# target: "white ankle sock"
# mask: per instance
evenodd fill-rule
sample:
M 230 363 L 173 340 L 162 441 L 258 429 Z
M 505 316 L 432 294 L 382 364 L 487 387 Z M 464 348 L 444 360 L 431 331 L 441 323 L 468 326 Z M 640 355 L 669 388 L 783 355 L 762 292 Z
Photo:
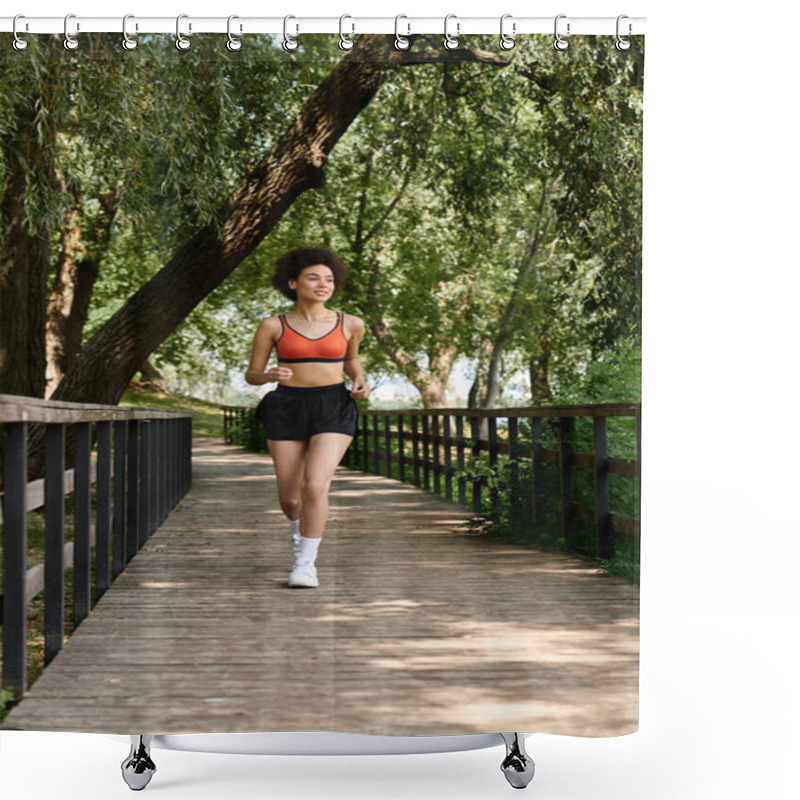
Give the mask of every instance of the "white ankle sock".
M 298 519 L 296 520 L 290 520 L 290 525 L 289 527 L 291 536 L 293 541 L 297 542 L 300 538 L 300 520 Z
M 314 564 L 322 537 L 316 538 L 301 537 L 300 538 L 300 554 L 297 559 L 296 565 L 309 563 Z

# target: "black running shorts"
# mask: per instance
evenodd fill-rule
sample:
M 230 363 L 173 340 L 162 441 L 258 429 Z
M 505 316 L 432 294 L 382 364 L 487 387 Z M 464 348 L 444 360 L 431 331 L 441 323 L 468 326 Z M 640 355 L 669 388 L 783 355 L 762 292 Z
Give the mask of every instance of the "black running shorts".
M 344 383 L 330 385 L 310 387 L 289 387 L 281 384 L 273 391 L 267 393 L 256 408 L 256 417 L 263 423 L 267 440 L 306 440 L 319 433 L 339 433 L 354 436 L 356 431 L 357 417 L 356 405 Z

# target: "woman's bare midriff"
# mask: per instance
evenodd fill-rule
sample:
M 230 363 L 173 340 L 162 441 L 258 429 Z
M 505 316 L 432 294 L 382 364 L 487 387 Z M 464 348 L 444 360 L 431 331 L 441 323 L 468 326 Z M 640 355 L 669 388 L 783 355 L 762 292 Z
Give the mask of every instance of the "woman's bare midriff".
M 289 381 L 284 381 L 283 385 L 299 388 L 330 385 L 340 383 L 344 380 L 341 362 L 332 363 L 316 362 L 290 363 L 279 362 L 278 366 L 292 370 L 293 375 Z

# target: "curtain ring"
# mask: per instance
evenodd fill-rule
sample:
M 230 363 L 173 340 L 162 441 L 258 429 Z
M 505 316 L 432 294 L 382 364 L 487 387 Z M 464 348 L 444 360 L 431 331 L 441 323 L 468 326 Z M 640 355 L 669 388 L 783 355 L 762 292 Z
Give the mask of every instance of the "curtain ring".
M 500 20 L 500 48 L 507 51 L 514 48 L 516 44 L 515 35 L 516 37 L 516 23 L 512 22 L 512 36 L 507 36 L 504 32 L 504 23 L 507 18 L 512 18 L 512 14 L 504 14 Z
M 629 19 L 629 17 L 625 15 L 621 15 L 617 18 L 616 29 L 616 34 L 617 40 L 615 46 L 619 51 L 628 51 L 631 47 L 631 41 L 627 38 L 622 37 L 620 33 L 620 24 L 622 19 Z M 628 27 L 628 35 L 630 35 L 632 31 L 632 26 L 629 22 Z
M 560 19 L 565 19 L 567 15 L 561 14 L 556 16 L 554 28 L 555 32 L 554 48 L 559 51 L 565 51 L 569 46 L 569 40 L 560 36 L 558 29 Z M 567 36 L 570 36 L 570 24 L 568 21 L 567 26 Z
M 287 27 L 289 19 L 295 19 L 297 18 L 291 15 L 287 15 L 284 19 L 283 28 L 283 37 L 284 35 L 283 48 L 287 51 L 293 51 L 297 49 L 299 45 L 297 39 L 290 37 L 287 32 Z M 296 24 L 296 32 L 299 32 L 299 25 Z
M 408 50 L 410 46 L 410 40 L 405 36 L 401 36 L 399 32 L 399 21 L 402 19 L 407 19 L 407 15 L 398 15 L 395 19 L 395 40 L 394 45 L 396 49 L 401 51 Z M 407 35 L 410 35 L 410 23 L 406 23 L 408 28 Z
M 460 22 L 457 21 L 456 26 L 456 36 L 451 36 L 448 31 L 448 23 L 450 19 L 457 18 L 457 14 L 449 14 L 445 17 L 444 26 L 444 35 L 445 37 L 443 43 L 444 47 L 449 50 L 454 50 L 459 47 L 458 36 L 460 33 Z
M 242 41 L 232 36 L 231 27 L 232 20 L 240 18 L 235 15 L 228 16 L 227 27 L 227 32 L 228 40 L 226 45 L 229 50 L 233 52 L 236 51 L 241 50 L 242 46 Z
M 75 14 L 69 14 L 65 16 L 64 25 L 64 42 L 63 42 L 65 49 L 72 51 L 78 48 L 79 44 L 77 39 L 69 34 L 68 29 L 68 25 L 69 19 L 77 17 Z M 79 24 L 75 29 L 79 31 Z
M 138 45 L 138 40 L 128 35 L 127 30 L 127 20 L 136 18 L 131 13 L 124 16 L 122 24 L 122 32 L 123 36 L 122 45 L 123 49 L 130 51 L 136 49 Z M 136 23 L 135 27 L 138 33 L 138 23 Z
M 20 19 L 25 19 L 25 15 L 18 14 L 13 19 L 12 27 L 13 39 L 13 46 L 16 51 L 24 51 L 28 46 L 29 42 L 25 39 L 20 38 L 17 32 L 17 21 Z M 27 23 L 26 28 L 27 30 Z
M 340 17 L 339 24 L 339 32 L 340 38 L 339 45 L 340 49 L 345 51 L 353 48 L 355 43 L 353 39 L 343 34 L 343 23 L 345 19 L 353 19 L 350 15 L 345 14 Z M 351 22 L 351 32 L 354 33 L 355 28 L 355 24 Z
M 182 51 L 188 50 L 191 46 L 191 41 L 180 33 L 180 25 L 181 19 L 188 17 L 188 14 L 179 14 L 176 20 L 176 47 Z M 191 22 L 188 29 L 191 33 Z

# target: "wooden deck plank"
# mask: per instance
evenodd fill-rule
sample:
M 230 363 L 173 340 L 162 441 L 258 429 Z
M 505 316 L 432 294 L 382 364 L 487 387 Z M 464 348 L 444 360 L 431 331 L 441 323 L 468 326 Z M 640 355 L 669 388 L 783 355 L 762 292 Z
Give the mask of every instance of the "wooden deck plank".
M 321 587 L 314 590 L 290 590 L 286 583 L 292 560 L 286 522 L 279 510 L 270 458 L 211 440 L 196 440 L 193 488 L 127 568 L 2 726 L 10 729 L 112 732 L 233 732 L 267 730 L 325 730 L 404 735 L 466 734 L 498 730 L 525 730 L 586 736 L 617 735 L 635 730 L 638 677 L 638 595 L 630 582 L 600 576 L 577 558 L 506 545 L 469 534 L 463 526 L 467 511 L 417 489 L 382 477 L 338 469 L 331 492 L 331 516 L 318 559 Z

